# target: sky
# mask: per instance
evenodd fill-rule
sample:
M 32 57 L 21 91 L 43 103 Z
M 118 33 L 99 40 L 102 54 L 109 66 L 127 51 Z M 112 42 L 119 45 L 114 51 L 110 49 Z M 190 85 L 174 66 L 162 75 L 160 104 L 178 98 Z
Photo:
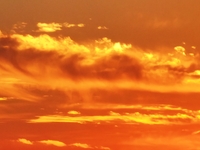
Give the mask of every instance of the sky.
M 45 149 L 52 150 L 134 150 L 156 150 L 160 149 L 167 150 L 200 150 L 200 88 L 200 43 L 200 21 L 199 17 L 200 9 L 200 1 L 194 0 L 122 0 L 47 0 L 9 0 L 5 1 L 0 0 L 0 98 L 0 149 L 25 150 Z

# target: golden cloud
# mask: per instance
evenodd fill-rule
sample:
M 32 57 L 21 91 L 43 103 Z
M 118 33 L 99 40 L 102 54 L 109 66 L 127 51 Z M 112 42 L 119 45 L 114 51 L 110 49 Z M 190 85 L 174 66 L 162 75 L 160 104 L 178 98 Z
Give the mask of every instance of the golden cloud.
M 132 113 L 124 113 L 122 114 L 111 111 L 110 111 L 109 115 L 102 116 L 98 115 L 94 116 L 72 116 L 74 117 L 68 116 L 54 115 L 44 116 L 40 116 L 36 119 L 33 119 L 28 122 L 32 123 L 51 122 L 57 122 L 80 123 L 95 122 L 93 123 L 104 122 L 113 122 L 117 121 L 125 123 L 130 123 L 134 124 L 138 123 L 147 124 L 182 124 L 189 123 L 187 124 L 194 123 L 199 123 L 200 121 L 200 116 L 199 112 L 196 112 L 196 114 L 192 113 L 178 113 L 173 115 L 161 114 L 143 114 L 138 112 Z
M 18 139 L 18 142 L 29 145 L 33 145 L 33 142 L 32 142 L 28 140 L 23 138 L 19 138 L 21 139 Z
M 43 140 L 38 142 L 44 144 L 49 145 L 53 145 L 59 147 L 64 147 L 67 145 L 65 143 L 55 140 Z
M 72 115 L 80 115 L 81 113 L 77 111 L 72 110 L 67 112 L 69 113 L 67 114 Z
M 82 23 L 76 24 L 66 23 L 68 22 L 64 23 L 63 22 L 63 27 L 69 28 L 76 27 L 82 27 L 86 26 Z
M 2 34 L 0 38 L 0 63 L 1 83 L 4 84 L 4 88 L 1 88 L 2 93 L 6 93 L 8 97 L 16 97 L 28 100 L 37 100 L 42 99 L 41 96 L 34 95 L 26 90 L 27 87 L 32 87 L 36 86 L 42 89 L 48 89 L 57 88 L 63 91 L 73 90 L 86 91 L 80 94 L 87 95 L 88 90 L 95 89 L 105 89 L 112 90 L 123 89 L 140 90 L 166 92 L 199 92 L 199 88 L 195 88 L 200 82 L 198 77 L 199 63 L 199 55 L 197 50 L 192 57 L 186 48 L 178 46 L 174 48 L 165 48 L 153 50 L 143 50 L 130 44 L 115 42 L 105 37 L 88 43 L 80 44 L 74 41 L 69 37 L 52 37 L 46 34 L 42 34 L 38 36 L 17 34 L 7 35 Z
M 74 144 L 70 144 L 70 146 L 77 147 L 85 149 L 92 149 L 105 150 L 112 150 L 108 147 L 100 146 L 91 146 L 87 144 L 83 143 L 72 143 Z
M 39 28 L 37 32 L 53 32 L 61 30 L 62 26 L 62 25 L 58 23 L 53 23 L 55 22 L 51 23 L 39 23 L 41 22 L 37 23 L 37 27 Z
M 90 145 L 82 143 L 74 143 L 70 145 L 73 146 L 83 148 L 88 149 L 92 148 Z
M 98 26 L 97 29 L 102 30 L 106 30 L 109 29 L 105 26 Z

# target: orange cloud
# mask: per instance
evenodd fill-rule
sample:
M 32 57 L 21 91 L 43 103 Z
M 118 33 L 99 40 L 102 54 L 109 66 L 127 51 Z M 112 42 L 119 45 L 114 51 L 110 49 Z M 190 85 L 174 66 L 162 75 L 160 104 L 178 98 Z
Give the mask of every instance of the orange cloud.
M 67 28 L 78 27 L 84 27 L 85 25 L 81 23 L 79 24 L 62 23 L 54 23 L 56 22 L 48 23 L 42 23 L 41 22 L 37 23 L 37 25 L 38 28 L 37 32 L 55 32 L 61 30 L 62 30 L 63 27 Z
M 68 114 L 71 115 L 80 115 L 81 113 L 77 111 L 75 111 L 71 110 L 73 111 L 68 111 Z
M 138 112 L 132 113 L 126 113 L 122 114 L 111 111 L 110 111 L 109 115 L 102 116 L 98 115 L 94 116 L 74 116 L 72 117 L 68 116 L 54 115 L 44 116 L 40 116 L 36 119 L 33 119 L 28 122 L 32 123 L 49 122 L 68 122 L 68 123 L 72 122 L 76 123 L 99 122 L 111 122 L 118 121 L 126 123 L 131 123 L 136 124 L 134 123 L 151 124 L 173 124 L 192 123 L 197 123 L 200 121 L 199 112 L 196 112 L 196 114 L 188 112 L 188 114 L 186 113 L 178 113 L 174 115 L 160 114 L 154 113 L 156 114 L 143 114 Z
M 43 140 L 38 142 L 44 144 L 49 145 L 53 145 L 59 147 L 64 147 L 67 145 L 64 143 L 59 141 L 53 140 Z
M 200 140 L 200 138 L 199 136 L 195 136 L 189 135 L 181 136 L 174 134 L 173 135 L 157 136 L 146 135 L 142 137 L 137 138 L 124 143 L 131 145 L 138 146 L 138 145 L 141 146 L 148 148 L 158 148 L 162 147 L 165 149 L 178 149 L 189 150 L 187 149 L 197 150 L 200 145 L 198 141 Z M 166 142 L 167 140 L 167 144 Z
M 85 149 L 92 149 L 105 150 L 112 150 L 108 147 L 100 146 L 91 146 L 87 144 L 83 143 L 72 143 L 74 144 L 70 144 L 70 146 L 77 147 Z
M 163 19 L 153 18 L 155 19 L 150 19 L 152 20 L 146 23 L 148 27 L 149 27 L 157 29 L 172 28 L 176 28 L 181 26 L 181 22 L 178 18 L 172 19 Z
M 30 145 L 34 145 L 32 144 L 34 143 L 26 139 L 21 138 L 17 140 L 19 141 L 17 142 L 20 142 L 24 144 Z
M 98 26 L 97 29 L 102 30 L 107 30 L 108 28 L 104 26 Z
M 178 92 L 182 93 L 187 92 L 200 92 L 199 88 L 193 88 L 200 84 L 198 77 L 199 63 L 199 56 L 198 52 L 194 52 L 194 56 L 191 56 L 187 49 L 182 46 L 184 50 L 184 56 L 180 50 L 180 47 L 176 47 L 171 49 L 167 48 L 162 48 L 163 52 L 156 50 L 143 50 L 130 44 L 115 42 L 105 37 L 97 40 L 82 44 L 77 43 L 69 37 L 52 37 L 46 34 L 42 34 L 38 36 L 16 34 L 6 35 L 1 36 L 0 41 L 1 50 L 0 53 L 0 66 L 1 78 L 0 83 L 4 84 L 4 88 L 0 87 L 2 93 L 7 94 L 1 97 L 16 97 L 28 100 L 40 100 L 44 98 L 30 92 L 27 89 L 31 87 L 36 87 L 39 89 L 58 89 L 64 92 L 68 95 L 68 90 L 78 90 L 82 98 L 92 99 L 92 94 L 88 94 L 91 89 L 107 89 L 108 91 L 133 90 L 141 90 L 167 93 L 174 92 Z
M 67 23 L 63 23 L 63 27 L 69 28 L 76 27 L 82 27 L 86 26 L 82 23 L 76 24 L 72 24 L 65 22 Z
M 24 30 L 27 25 L 27 23 L 25 22 L 22 22 L 14 24 L 11 30 L 11 33 L 17 33 L 24 32 Z
M 90 145 L 81 143 L 74 143 L 70 145 L 73 146 L 83 148 L 88 149 L 92 148 Z
M 39 23 L 41 22 L 37 23 L 37 27 L 39 28 L 37 32 L 53 32 L 61 30 L 62 26 L 62 25 L 58 23 L 53 23 L 55 22 L 51 23 Z

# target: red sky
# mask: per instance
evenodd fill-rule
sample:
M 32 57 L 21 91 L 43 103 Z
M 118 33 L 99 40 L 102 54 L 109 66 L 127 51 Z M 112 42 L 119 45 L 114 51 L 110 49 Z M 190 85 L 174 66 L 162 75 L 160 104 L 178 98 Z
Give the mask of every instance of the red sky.
M 24 1 L 8 0 L 10 1 L 0 1 L 0 85 L 0 149 L 25 150 L 43 149 L 54 150 L 60 149 L 75 150 L 87 149 L 96 150 L 156 150 L 160 149 L 167 150 L 198 150 L 200 146 L 200 101 L 200 79 L 199 27 L 200 23 L 199 19 L 200 1 L 176 0 L 170 1 L 164 0 L 156 1 L 140 0 L 109 0 L 105 1 L 93 0 L 74 0 L 58 1 L 36 0 Z

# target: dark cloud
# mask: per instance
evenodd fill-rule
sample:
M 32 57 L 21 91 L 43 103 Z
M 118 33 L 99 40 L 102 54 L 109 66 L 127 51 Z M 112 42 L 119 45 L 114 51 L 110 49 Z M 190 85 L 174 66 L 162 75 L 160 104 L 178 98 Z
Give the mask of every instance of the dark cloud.
M 63 64 L 61 69 L 65 72 L 64 73 L 68 74 L 73 78 L 78 79 L 82 78 L 99 79 L 114 80 L 128 77 L 127 78 L 140 80 L 142 77 L 142 65 L 135 59 L 125 55 L 112 55 L 108 56 L 107 56 L 98 60 L 93 64 L 89 66 L 83 66 L 81 65 L 81 61 L 85 58 L 77 55 L 74 55 L 67 59 L 63 61 Z

